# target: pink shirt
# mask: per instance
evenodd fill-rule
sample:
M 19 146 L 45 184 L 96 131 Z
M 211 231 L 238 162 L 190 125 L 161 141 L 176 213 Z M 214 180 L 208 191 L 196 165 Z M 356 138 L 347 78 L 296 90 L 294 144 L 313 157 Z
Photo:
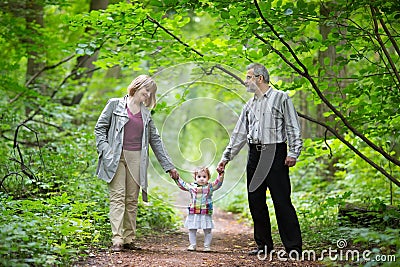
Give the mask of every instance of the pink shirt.
M 136 114 L 132 114 L 128 107 L 127 109 L 129 120 L 126 124 L 124 128 L 124 133 L 123 148 L 124 150 L 133 151 L 140 151 L 141 149 L 143 130 L 143 124 L 142 115 L 140 111 Z

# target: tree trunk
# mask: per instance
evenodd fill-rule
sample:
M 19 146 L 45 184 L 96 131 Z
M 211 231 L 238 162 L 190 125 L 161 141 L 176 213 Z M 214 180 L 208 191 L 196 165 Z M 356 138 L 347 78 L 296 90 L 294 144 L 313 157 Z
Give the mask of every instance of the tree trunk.
M 77 63 L 78 68 L 85 68 L 90 70 L 94 69 L 95 65 L 94 67 L 93 62 L 98 59 L 98 52 L 96 52 L 92 55 L 85 55 L 78 58 Z M 99 10 L 104 10 L 107 8 L 108 4 L 108 0 L 91 0 L 90 6 L 90 10 L 88 11 Z M 80 75 L 80 74 L 76 75 L 76 79 L 79 79 L 84 77 L 91 78 L 92 76 L 92 72 L 88 72 L 90 73 L 84 75 Z
M 336 63 L 338 55 L 335 46 L 331 45 L 324 51 L 320 51 L 318 57 L 318 62 L 320 67 L 319 74 L 319 80 L 322 82 L 328 82 L 329 90 L 323 92 L 329 100 L 333 95 L 339 95 L 341 90 L 345 85 L 342 78 L 346 75 L 345 68 L 338 73 L 336 73 L 331 69 Z M 325 23 L 325 18 L 329 18 L 331 12 L 335 11 L 335 1 L 329 2 L 321 3 L 320 8 L 321 21 L 319 27 L 321 36 L 323 40 L 326 40 L 332 28 Z M 331 110 L 324 104 L 319 104 L 317 107 L 317 120 L 327 124 L 334 121 L 333 116 L 324 117 L 324 113 Z M 328 170 L 327 179 L 330 181 L 336 171 L 334 164 L 338 160 L 334 158 L 326 162 Z M 331 134 L 323 127 L 318 125 L 316 136 L 321 137 L 330 136 Z M 325 59 L 329 58 L 329 65 L 327 65 Z
M 42 45 L 36 41 L 42 39 L 38 37 L 39 33 L 35 29 L 37 26 L 42 27 L 44 26 L 43 13 L 43 5 L 36 0 L 29 0 L 25 2 L 25 12 L 21 14 L 25 15 L 26 26 L 28 34 L 26 34 L 27 38 L 21 41 L 26 44 L 27 58 L 27 65 L 25 79 L 27 81 L 44 67 L 44 61 L 41 54 L 40 49 L 36 49 L 33 47 L 39 47 Z M 37 79 L 29 85 L 40 94 L 45 96 L 48 92 L 46 84 L 39 82 L 43 79 Z M 32 110 L 30 107 L 26 107 L 25 110 L 26 115 L 29 115 Z M 36 38 L 31 38 L 30 36 L 34 36 Z
M 61 99 L 62 104 L 69 106 L 75 105 L 79 104 L 83 97 L 87 89 L 84 85 L 86 80 L 90 79 L 94 73 L 91 70 L 95 69 L 93 62 L 97 60 L 98 56 L 98 51 L 96 51 L 91 55 L 85 55 L 78 57 L 76 67 L 77 72 L 75 76 L 74 75 L 74 80 L 80 80 L 78 84 L 79 87 L 82 87 L 82 91 L 79 92 L 72 96 L 72 99 Z M 95 10 L 104 10 L 107 8 L 109 1 L 107 0 L 91 0 L 90 5 L 90 11 Z M 80 72 L 79 69 L 84 69 Z
M 315 131 L 313 125 L 309 123 L 306 119 L 300 118 L 301 130 L 302 134 L 302 138 L 314 138 L 315 136 Z M 309 115 L 311 111 L 309 110 L 307 102 L 307 97 L 308 93 L 303 91 L 299 91 L 299 100 L 300 100 L 298 104 L 299 106 L 299 111 L 300 111 L 305 114 Z
M 330 67 L 335 63 L 336 53 L 335 47 L 331 45 L 328 49 L 324 51 L 320 51 L 318 55 L 318 62 L 320 67 L 319 72 L 319 80 L 323 82 L 328 81 L 329 83 L 329 88 L 335 88 L 334 80 L 335 74 L 330 71 Z M 321 22 L 320 20 L 319 30 L 323 40 L 326 40 L 328 36 L 331 31 L 331 27 L 326 24 L 324 18 L 328 18 L 330 13 L 334 9 L 334 5 L 331 1 L 326 3 L 321 3 L 320 8 Z M 332 117 L 325 117 L 324 113 L 329 111 L 329 109 L 326 105 L 322 103 L 317 105 L 317 117 L 318 121 L 325 123 L 328 121 L 332 121 Z M 317 126 L 317 137 L 323 137 L 325 133 L 325 129 L 321 126 Z M 329 66 L 326 66 L 325 62 L 325 58 L 329 58 Z M 329 97 L 330 93 L 332 96 L 332 92 L 326 91 L 324 93 Z
M 27 1 L 26 6 L 27 13 L 25 18 L 26 20 L 26 26 L 29 32 L 33 35 L 38 35 L 39 33 L 35 29 L 35 25 L 39 25 L 40 27 L 44 27 L 43 14 L 43 6 L 35 1 Z M 44 65 L 44 63 L 40 61 L 41 55 L 35 50 L 27 50 L 28 58 L 27 71 L 26 80 L 27 80 L 41 69 Z M 28 43 L 28 47 L 30 46 L 32 47 L 36 45 L 41 45 L 36 43 L 33 39 L 28 37 L 25 41 Z
M 96 59 L 97 61 L 98 53 L 99 52 L 96 52 L 92 55 L 85 55 L 78 58 L 77 65 L 80 68 L 85 68 L 90 70 L 94 69 L 95 65 L 94 67 L 93 63 Z M 88 11 L 99 10 L 104 10 L 107 8 L 108 4 L 108 0 L 91 0 L 90 6 L 90 10 Z M 91 78 L 92 76 L 92 72 L 89 72 L 88 74 L 82 76 L 86 77 Z M 76 75 L 76 79 L 81 79 L 82 75 L 77 74 L 79 75 Z

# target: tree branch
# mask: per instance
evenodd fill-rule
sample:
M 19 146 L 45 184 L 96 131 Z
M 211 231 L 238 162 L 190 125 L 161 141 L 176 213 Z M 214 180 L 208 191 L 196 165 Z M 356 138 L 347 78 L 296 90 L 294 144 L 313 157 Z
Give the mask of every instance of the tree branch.
M 393 71 L 396 78 L 397 78 L 397 82 L 394 83 L 396 83 L 398 88 L 399 88 L 400 78 L 399 72 L 398 71 L 393 60 L 390 55 L 385 46 L 381 37 L 379 33 L 379 28 L 376 16 L 376 8 L 375 8 L 372 6 L 370 6 L 372 16 L 374 25 L 374 30 L 376 38 L 389 63 Z
M 188 48 L 192 51 L 199 55 L 199 56 L 203 57 L 204 55 L 198 51 L 191 47 L 180 39 L 180 38 L 176 36 L 171 32 L 160 24 L 159 22 L 152 18 L 148 15 L 147 16 L 148 20 L 155 24 L 162 29 L 169 35 L 172 37 L 184 46 Z
M 24 177 L 17 172 L 11 172 L 7 174 L 2 178 L 2 179 L 0 183 L 0 188 L 3 188 L 6 193 L 8 194 L 8 190 L 7 189 L 4 185 L 4 181 L 10 176 L 14 175 L 18 176 L 22 176 L 21 177 L 22 180 L 23 178 Z
M 343 143 L 348 147 L 356 154 L 374 168 L 380 172 L 399 187 L 400 187 L 400 181 L 395 178 L 395 177 L 391 175 L 384 169 L 378 165 L 366 156 L 349 142 L 344 138 L 341 134 L 331 127 L 321 122 L 320 122 L 313 118 L 298 112 L 299 117 L 301 117 L 305 119 L 315 123 L 323 127 L 330 132 Z
M 220 70 L 232 77 L 236 79 L 238 81 L 243 85 L 244 85 L 244 81 L 239 77 L 233 73 L 224 68 L 219 64 L 218 63 L 215 67 Z
M 27 87 L 41 74 L 45 71 L 51 69 L 53 69 L 66 62 L 67 62 L 73 58 L 74 58 L 75 55 L 72 55 L 68 57 L 63 59 L 57 63 L 53 65 L 47 66 L 44 67 L 32 76 L 30 78 L 25 84 L 25 87 Z M 10 105 L 11 104 L 16 101 L 19 97 L 23 95 L 26 91 L 25 91 L 16 95 L 13 99 L 9 100 Z
M 70 60 L 75 57 L 75 55 L 71 55 L 63 59 L 57 63 L 53 65 L 46 66 L 44 67 L 34 75 L 25 83 L 25 87 L 27 87 L 41 74 L 45 71 L 48 70 L 53 69 L 64 63 L 69 61 Z
M 393 46 L 398 55 L 399 57 L 400 55 L 400 50 L 398 45 L 397 44 L 397 43 L 390 32 L 382 18 L 379 19 L 379 20 L 382 27 L 387 35 Z

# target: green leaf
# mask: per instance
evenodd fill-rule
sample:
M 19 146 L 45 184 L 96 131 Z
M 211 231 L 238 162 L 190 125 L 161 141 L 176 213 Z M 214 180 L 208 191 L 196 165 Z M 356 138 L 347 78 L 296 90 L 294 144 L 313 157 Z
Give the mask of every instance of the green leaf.
M 230 15 L 228 11 L 222 11 L 221 14 L 221 18 L 225 19 L 229 19 L 230 17 Z
M 80 48 L 77 48 L 75 51 L 76 54 L 79 55 L 84 55 L 85 54 L 85 50 Z
M 284 11 L 284 15 L 288 16 L 293 14 L 293 10 L 289 8 Z
M 324 112 L 323 115 L 324 117 L 328 117 L 335 114 L 334 113 L 333 111 L 327 111 L 329 112 Z
M 325 57 L 324 60 L 324 64 L 325 66 L 329 66 L 330 64 L 331 58 L 329 57 Z

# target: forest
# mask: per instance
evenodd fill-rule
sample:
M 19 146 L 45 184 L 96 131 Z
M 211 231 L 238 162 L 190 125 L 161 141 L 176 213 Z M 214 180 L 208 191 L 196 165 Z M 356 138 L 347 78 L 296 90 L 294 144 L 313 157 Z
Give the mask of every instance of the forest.
M 293 100 L 301 122 L 303 149 L 296 166 L 290 169 L 293 202 L 299 217 L 305 249 L 319 250 L 337 244 L 338 240 L 346 240 L 348 247 L 371 251 L 372 255 L 391 255 L 400 262 L 400 4 L 398 0 L 318 0 L 273 0 L 269 1 L 185 0 L 8 0 L 0 2 L 0 102 L 0 229 L 0 266 L 70 266 L 80 257 L 86 257 L 88 249 L 110 247 L 110 236 L 108 190 L 107 184 L 95 176 L 98 158 L 93 130 L 97 120 L 108 99 L 125 96 L 127 85 L 139 74 L 149 74 L 157 83 L 157 105 L 152 111 L 152 116 L 168 152 L 183 179 L 191 179 L 191 171 L 196 166 L 207 166 L 214 173 L 244 104 L 251 97 L 244 86 L 247 65 L 253 62 L 263 63 L 270 71 L 272 87 L 287 92 Z M 164 172 L 151 151 L 149 170 L 149 203 L 139 202 L 138 235 L 150 235 L 154 232 L 176 231 L 182 222 L 177 214 L 176 188 L 170 177 Z M 224 186 L 215 195 L 215 205 L 226 211 L 233 212 L 244 222 L 251 224 L 246 192 L 246 166 L 247 150 L 243 149 L 226 169 Z M 338 262 L 330 260 L 323 263 L 332 266 L 396 266 L 396 262 Z M 274 232 L 278 232 L 276 221 L 272 221 Z M 271 219 L 275 210 L 270 207 Z

